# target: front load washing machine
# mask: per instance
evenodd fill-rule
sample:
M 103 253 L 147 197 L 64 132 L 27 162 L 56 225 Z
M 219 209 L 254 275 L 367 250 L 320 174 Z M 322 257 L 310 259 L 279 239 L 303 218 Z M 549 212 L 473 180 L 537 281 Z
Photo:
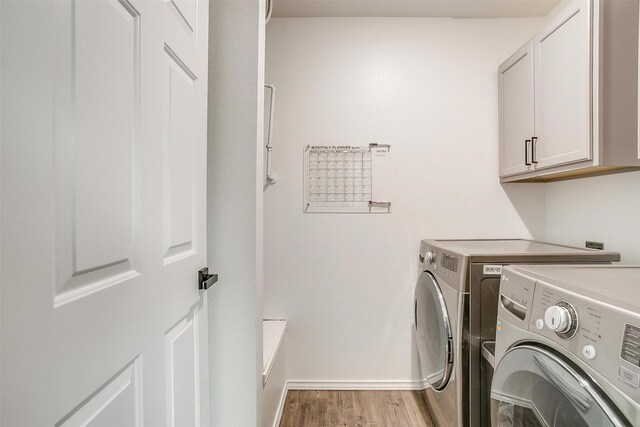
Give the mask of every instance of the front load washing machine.
M 504 269 L 500 289 L 495 360 L 496 364 L 491 393 L 492 424 L 497 427 L 583 427 L 640 426 L 640 267 L 601 266 L 511 266 Z
M 518 263 L 609 263 L 621 259 L 618 253 L 606 252 L 517 239 L 513 240 L 425 240 L 421 242 L 419 279 L 416 286 L 414 304 L 414 326 L 421 372 L 429 386 L 423 393 L 435 424 L 442 427 L 475 426 L 485 426 L 490 424 L 489 394 L 491 371 L 484 368 L 480 349 L 483 341 L 494 341 L 500 278 L 503 265 Z

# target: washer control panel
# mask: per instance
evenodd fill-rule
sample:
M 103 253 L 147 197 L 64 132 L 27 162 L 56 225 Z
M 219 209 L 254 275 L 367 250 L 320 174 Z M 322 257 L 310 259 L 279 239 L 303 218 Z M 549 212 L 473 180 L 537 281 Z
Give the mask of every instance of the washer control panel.
M 594 298 L 587 298 L 582 295 L 536 280 L 534 293 L 528 320 L 529 331 L 548 338 L 585 363 L 634 400 L 640 404 L 640 313 L 633 313 L 604 303 Z
M 630 363 L 636 366 L 640 366 L 640 328 L 630 324 L 626 324 L 624 332 L 620 357 Z
M 529 329 L 560 343 L 577 341 L 596 346 L 603 338 L 602 331 L 603 310 L 596 301 L 589 303 L 575 295 L 547 286 L 544 283 L 537 281 L 531 311 L 530 325 Z
M 597 352 L 594 346 L 590 344 L 588 344 L 583 347 L 582 352 L 583 356 L 587 359 L 589 360 L 593 360 L 597 357 Z

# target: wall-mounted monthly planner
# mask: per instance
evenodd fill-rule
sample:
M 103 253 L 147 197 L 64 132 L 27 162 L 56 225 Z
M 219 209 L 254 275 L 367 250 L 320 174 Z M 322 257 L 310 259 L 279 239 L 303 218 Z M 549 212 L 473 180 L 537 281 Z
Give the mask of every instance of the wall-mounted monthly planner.
M 307 146 L 304 150 L 304 204 L 303 209 L 305 213 L 391 213 L 390 193 L 391 189 L 390 181 L 392 177 L 390 165 L 390 146 L 381 144 L 371 144 L 367 146 Z

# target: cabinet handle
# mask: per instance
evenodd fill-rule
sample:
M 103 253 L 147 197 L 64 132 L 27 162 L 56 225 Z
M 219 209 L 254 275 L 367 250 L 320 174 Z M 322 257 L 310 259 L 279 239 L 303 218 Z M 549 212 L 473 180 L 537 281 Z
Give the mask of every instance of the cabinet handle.
M 538 137 L 532 137 L 531 141 L 532 145 L 532 163 L 536 164 L 538 163 L 537 156 L 537 143 Z
M 533 164 L 529 161 L 529 150 L 531 145 L 531 141 L 532 140 L 529 139 L 525 140 L 525 165 L 529 165 Z

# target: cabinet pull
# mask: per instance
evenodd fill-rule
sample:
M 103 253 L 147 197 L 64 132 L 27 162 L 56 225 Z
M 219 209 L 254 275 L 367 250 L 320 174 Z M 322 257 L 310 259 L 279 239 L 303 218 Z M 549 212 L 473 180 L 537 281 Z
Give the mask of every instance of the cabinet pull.
M 529 150 L 531 145 L 531 141 L 532 140 L 528 139 L 526 140 L 525 141 L 525 165 L 527 165 L 527 166 L 532 164 L 529 160 Z
M 537 156 L 537 143 L 538 137 L 532 137 L 531 141 L 532 147 L 532 163 L 536 164 L 538 163 Z

